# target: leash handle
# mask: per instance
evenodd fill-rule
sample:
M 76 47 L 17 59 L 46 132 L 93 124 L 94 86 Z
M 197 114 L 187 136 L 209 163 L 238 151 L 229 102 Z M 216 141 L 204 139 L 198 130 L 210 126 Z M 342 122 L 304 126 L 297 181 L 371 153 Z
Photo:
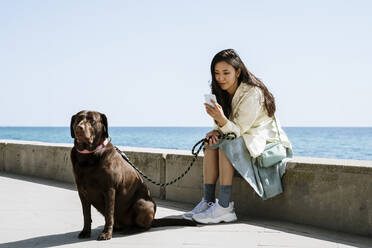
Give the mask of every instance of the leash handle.
M 199 153 L 201 149 L 205 147 L 204 143 L 208 143 L 211 137 L 202 139 L 195 144 L 192 149 L 192 155 L 197 156 L 198 156 Z M 224 134 L 219 135 L 217 136 L 219 140 L 223 139 L 228 140 L 232 140 L 236 138 L 238 136 L 235 133 L 231 132 L 230 133 Z M 200 145 L 197 151 L 198 152 L 195 152 L 195 148 L 199 145 Z

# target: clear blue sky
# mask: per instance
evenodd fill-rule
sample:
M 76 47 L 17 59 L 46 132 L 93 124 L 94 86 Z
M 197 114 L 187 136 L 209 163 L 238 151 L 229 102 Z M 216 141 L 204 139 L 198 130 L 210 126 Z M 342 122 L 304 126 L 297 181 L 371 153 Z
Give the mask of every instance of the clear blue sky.
M 245 1 L 71 1 L 19 1 L 0 1 L 0 126 L 68 126 L 71 115 L 83 109 L 97 110 L 106 113 L 111 126 L 209 126 L 212 122 L 205 112 L 203 106 L 203 94 L 209 92 L 209 68 L 212 57 L 222 49 L 233 48 L 238 51 L 249 70 L 262 79 L 276 98 L 278 116 L 283 126 L 372 126 L 372 5 L 372 1 Z

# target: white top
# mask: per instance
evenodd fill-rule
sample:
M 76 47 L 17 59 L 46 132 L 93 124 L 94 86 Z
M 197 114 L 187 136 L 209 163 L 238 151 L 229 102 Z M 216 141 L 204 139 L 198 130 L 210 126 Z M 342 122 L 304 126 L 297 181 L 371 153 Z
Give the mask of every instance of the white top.
M 242 135 L 249 152 L 252 157 L 258 157 L 264 150 L 267 142 L 278 142 L 279 138 L 275 122 L 273 117 L 269 117 L 264 103 L 264 96 L 262 90 L 259 88 L 245 83 L 241 83 L 234 94 L 232 101 L 232 112 L 227 123 L 222 127 L 218 127 L 216 124 L 214 129 L 219 130 L 225 134 L 231 132 L 235 133 L 238 137 Z M 278 119 L 276 118 L 282 142 L 285 147 L 291 148 L 291 144 L 287 136 L 282 129 Z

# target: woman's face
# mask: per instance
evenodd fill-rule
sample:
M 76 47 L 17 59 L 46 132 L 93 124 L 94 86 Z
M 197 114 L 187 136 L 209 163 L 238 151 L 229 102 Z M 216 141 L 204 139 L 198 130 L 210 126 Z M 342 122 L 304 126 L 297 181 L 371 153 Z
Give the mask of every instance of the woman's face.
M 240 74 L 240 69 L 236 70 L 231 65 L 224 61 L 222 61 L 215 64 L 214 72 L 215 78 L 221 89 L 226 91 L 230 94 L 234 94 L 236 90 L 238 87 L 238 80 L 237 80 Z

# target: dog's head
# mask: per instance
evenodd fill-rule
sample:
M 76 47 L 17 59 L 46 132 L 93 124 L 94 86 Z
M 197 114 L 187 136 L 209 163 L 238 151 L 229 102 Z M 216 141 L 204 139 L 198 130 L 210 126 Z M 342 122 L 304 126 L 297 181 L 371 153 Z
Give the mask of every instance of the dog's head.
M 92 151 L 106 139 L 104 138 L 108 138 L 108 130 L 107 119 L 105 115 L 101 113 L 94 111 L 81 111 L 76 114 L 72 116 L 70 125 L 71 135 L 75 140 L 74 143 L 78 150 L 87 150 Z

